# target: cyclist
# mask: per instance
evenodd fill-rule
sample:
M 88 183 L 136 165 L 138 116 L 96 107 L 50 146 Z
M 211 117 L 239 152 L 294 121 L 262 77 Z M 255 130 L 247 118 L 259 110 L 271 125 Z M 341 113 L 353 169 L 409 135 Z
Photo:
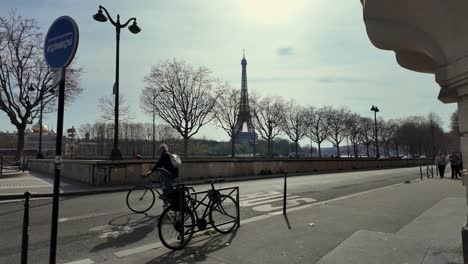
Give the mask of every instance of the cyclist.
M 168 146 L 165 144 L 160 144 L 159 150 L 161 154 L 159 159 L 150 171 L 148 171 L 147 175 L 151 174 L 151 173 L 156 171 L 156 170 L 161 168 L 165 169 L 168 173 L 159 173 L 161 183 L 161 187 L 163 194 L 166 198 L 168 194 L 173 191 L 173 186 L 174 180 L 178 175 L 178 168 L 175 168 L 172 163 L 170 155 L 168 151 Z

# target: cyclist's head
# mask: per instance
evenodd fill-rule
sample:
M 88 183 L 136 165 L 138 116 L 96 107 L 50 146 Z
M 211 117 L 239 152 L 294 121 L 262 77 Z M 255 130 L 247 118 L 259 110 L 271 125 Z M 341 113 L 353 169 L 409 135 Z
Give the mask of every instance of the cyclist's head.
M 161 144 L 159 148 L 160 152 L 167 152 L 168 150 L 168 146 L 165 144 Z

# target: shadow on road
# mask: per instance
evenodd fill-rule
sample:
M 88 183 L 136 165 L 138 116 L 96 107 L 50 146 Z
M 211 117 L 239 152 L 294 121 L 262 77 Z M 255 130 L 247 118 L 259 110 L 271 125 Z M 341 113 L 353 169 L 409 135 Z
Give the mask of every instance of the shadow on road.
M 292 229 L 287 215 L 288 214 L 284 214 L 283 216 L 287 225 L 288 229 Z
M 93 252 L 98 252 L 101 250 L 108 248 L 116 248 L 123 247 L 141 240 L 145 238 L 148 234 L 152 233 L 155 228 L 158 216 L 143 214 L 130 213 L 130 214 L 123 215 L 116 217 L 112 219 L 108 222 L 109 229 L 100 236 L 106 239 L 106 241 L 96 246 L 89 251 Z
M 184 248 L 180 250 L 176 251 L 171 251 L 167 253 L 157 257 L 150 261 L 145 264 L 176 264 L 185 263 L 183 264 L 205 263 L 207 260 L 209 254 L 218 250 L 228 247 L 236 236 L 239 229 L 235 228 L 232 233 L 226 234 L 219 234 L 204 236 L 200 239 L 195 238 Z

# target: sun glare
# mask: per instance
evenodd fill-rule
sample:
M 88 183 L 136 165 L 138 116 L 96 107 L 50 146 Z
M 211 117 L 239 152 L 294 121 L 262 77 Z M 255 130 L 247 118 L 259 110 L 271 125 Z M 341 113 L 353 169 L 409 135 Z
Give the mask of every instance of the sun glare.
M 288 22 L 293 19 L 300 14 L 303 9 L 305 5 L 305 0 L 290 0 L 286 1 L 280 0 L 246 0 L 244 1 L 239 1 L 242 12 L 247 18 L 253 20 L 254 23 L 264 24 L 268 25 L 277 24 L 283 24 Z

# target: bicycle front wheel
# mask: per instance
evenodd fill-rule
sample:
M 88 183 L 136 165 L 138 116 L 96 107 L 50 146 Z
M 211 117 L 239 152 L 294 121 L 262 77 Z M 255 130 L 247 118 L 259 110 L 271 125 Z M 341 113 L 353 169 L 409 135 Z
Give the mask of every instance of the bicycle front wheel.
M 231 232 L 236 226 L 239 218 L 238 211 L 238 205 L 236 201 L 230 196 L 226 195 L 221 195 L 219 202 L 213 202 L 210 208 L 209 214 L 210 220 L 214 229 L 220 233 L 224 233 L 223 234 Z
M 176 211 L 172 210 L 172 206 L 168 206 L 162 213 L 159 218 L 158 223 L 158 234 L 161 242 L 168 248 L 173 250 L 177 250 L 182 248 L 188 244 L 192 237 L 195 230 L 195 223 L 194 216 L 191 210 L 187 208 L 180 211 Z
M 126 200 L 127 205 L 130 210 L 136 213 L 143 213 L 147 211 L 154 205 L 155 201 L 155 196 L 154 192 L 150 187 L 146 186 L 136 186 L 130 190 L 127 195 Z

